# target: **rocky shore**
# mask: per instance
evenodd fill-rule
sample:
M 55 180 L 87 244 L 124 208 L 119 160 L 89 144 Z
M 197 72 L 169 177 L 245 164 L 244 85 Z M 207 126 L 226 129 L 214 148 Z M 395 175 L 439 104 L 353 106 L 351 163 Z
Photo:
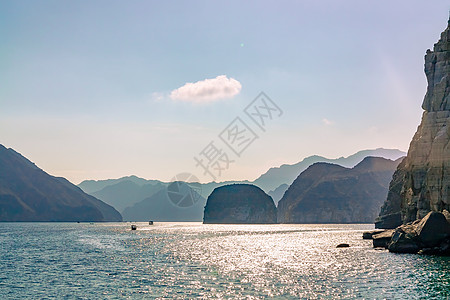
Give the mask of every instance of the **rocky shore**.
M 362 238 L 372 239 L 374 248 L 382 247 L 387 249 L 391 252 L 398 253 L 412 253 L 440 255 L 450 256 L 450 214 L 446 209 L 442 213 L 433 211 L 428 213 L 424 218 L 402 225 L 394 229 L 390 229 L 383 231 L 365 232 Z

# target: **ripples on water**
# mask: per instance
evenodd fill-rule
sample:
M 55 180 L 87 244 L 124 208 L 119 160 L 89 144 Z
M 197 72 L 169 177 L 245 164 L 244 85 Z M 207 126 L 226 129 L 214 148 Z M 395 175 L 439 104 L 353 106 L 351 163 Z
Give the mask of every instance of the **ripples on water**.
M 345 299 L 349 298 L 394 299 L 447 299 L 450 295 L 450 258 L 404 254 L 400 255 L 372 249 L 370 240 L 361 240 L 362 231 L 372 229 L 373 225 L 203 225 L 199 223 L 156 223 L 152 226 L 139 222 L 137 231 L 130 231 L 130 224 L 121 223 L 72 224 L 68 223 L 0 223 L 0 295 L 0 299 L 33 298 L 183 298 L 314 298 Z M 335 248 L 338 243 L 349 243 L 351 248 Z

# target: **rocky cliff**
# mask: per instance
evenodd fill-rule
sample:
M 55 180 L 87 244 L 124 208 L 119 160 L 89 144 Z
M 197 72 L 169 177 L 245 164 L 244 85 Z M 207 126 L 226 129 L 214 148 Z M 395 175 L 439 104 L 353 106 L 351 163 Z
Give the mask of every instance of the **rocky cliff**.
M 248 184 L 233 184 L 216 188 L 209 196 L 204 211 L 203 224 L 271 224 L 276 223 L 276 208 L 272 198 L 256 186 Z
M 122 220 L 120 213 L 110 206 L 92 196 L 86 194 L 82 190 L 65 179 L 49 175 L 27 159 L 12 149 L 8 149 L 0 144 L 0 221 L 120 221 Z
M 450 83 L 450 20 L 449 25 L 441 35 L 440 39 L 434 46 L 433 51 L 427 50 L 425 57 L 425 72 L 428 83 L 427 91 L 422 106 L 424 110 L 421 122 L 411 142 L 406 159 L 399 167 L 391 183 L 390 191 L 376 224 L 377 228 L 392 228 L 422 218 L 431 211 L 441 212 L 450 208 Z
M 278 223 L 372 223 L 379 212 L 380 206 L 386 198 L 389 183 L 396 168 L 402 159 L 394 161 L 378 157 L 367 157 L 353 168 L 346 168 L 338 165 L 325 163 L 316 163 L 300 174 L 286 192 L 278 205 Z

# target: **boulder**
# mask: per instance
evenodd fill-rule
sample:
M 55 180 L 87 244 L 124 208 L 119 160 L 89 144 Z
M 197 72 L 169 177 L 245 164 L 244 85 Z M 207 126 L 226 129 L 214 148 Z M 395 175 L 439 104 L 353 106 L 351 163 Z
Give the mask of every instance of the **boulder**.
M 423 254 L 443 254 L 448 253 L 450 246 L 450 225 L 447 221 L 443 213 L 435 212 L 429 212 L 424 218 L 399 227 L 395 231 L 388 245 L 389 252 L 404 253 L 417 253 L 419 252 Z
M 350 247 L 350 245 L 346 243 L 343 243 L 339 244 L 335 247 L 338 248 L 346 248 Z
M 447 221 L 443 213 L 433 212 L 429 212 L 417 225 L 415 229 L 417 233 L 419 239 L 423 247 L 433 247 L 438 246 L 442 242 L 448 237 L 450 236 L 450 225 Z
M 373 247 L 375 248 L 379 248 L 379 247 L 383 248 L 387 248 L 390 241 L 394 233 L 394 230 L 386 230 L 382 232 L 377 234 L 372 235 L 373 243 Z
M 399 227 L 395 230 L 393 235 L 387 247 L 390 252 L 401 253 L 417 253 L 421 249 L 420 244 L 418 240 L 416 231 L 415 230 L 415 226 L 411 224 L 412 225 L 403 225 Z
M 385 231 L 386 230 L 375 230 L 371 231 L 363 232 L 363 239 L 373 239 L 373 235 L 378 234 L 379 234 Z

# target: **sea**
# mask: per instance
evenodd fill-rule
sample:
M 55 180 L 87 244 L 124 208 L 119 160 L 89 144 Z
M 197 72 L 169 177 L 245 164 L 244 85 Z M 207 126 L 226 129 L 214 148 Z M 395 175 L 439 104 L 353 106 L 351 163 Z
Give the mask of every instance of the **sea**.
M 362 240 L 362 232 L 373 229 L 373 225 L 364 224 L 278 225 L 204 225 L 200 223 L 122 223 L 0 223 L 0 299 L 253 299 L 450 299 L 450 257 L 443 257 L 393 253 L 372 248 L 372 240 Z M 349 243 L 349 248 L 335 248 L 339 243 Z M 131 224 L 137 224 L 137 230 L 131 230 Z

